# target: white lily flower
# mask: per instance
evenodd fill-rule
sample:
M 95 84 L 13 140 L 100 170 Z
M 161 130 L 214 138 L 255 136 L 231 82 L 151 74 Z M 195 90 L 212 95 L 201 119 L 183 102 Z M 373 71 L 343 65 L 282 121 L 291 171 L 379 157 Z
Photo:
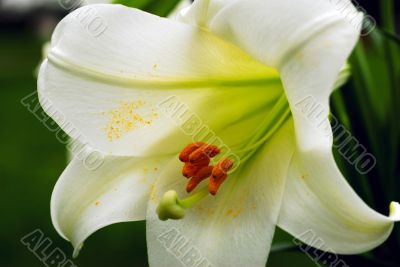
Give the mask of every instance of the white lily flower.
M 74 159 L 61 176 L 54 190 L 51 205 L 53 223 L 59 233 L 73 244 L 77 253 L 86 238 L 98 229 L 117 222 L 146 220 L 149 261 L 151 266 L 178 266 L 179 261 L 201 266 L 265 266 L 275 227 L 280 227 L 296 237 L 311 229 L 332 251 L 345 254 L 358 253 L 375 248 L 387 238 L 399 216 L 399 205 L 392 203 L 390 217 L 379 214 L 367 206 L 350 187 L 336 166 L 332 153 L 332 132 L 317 127 L 294 105 L 310 95 L 325 108 L 324 122 L 328 123 L 329 97 L 341 69 L 357 41 L 360 29 L 354 26 L 327 0 L 247 0 L 197 0 L 193 5 L 183 11 L 177 20 L 165 19 L 137 10 L 115 5 L 96 5 L 81 8 L 64 19 L 55 31 L 48 57 L 41 67 L 38 84 L 40 98 L 47 112 L 59 111 L 64 115 L 53 117 L 71 137 L 98 149 L 107 155 L 101 167 L 95 170 L 87 170 L 81 160 Z M 186 145 L 195 142 L 212 143 L 200 134 L 188 135 L 163 112 L 158 103 L 164 103 L 172 96 L 176 97 L 224 142 L 240 160 L 228 157 L 235 165 L 215 196 L 208 194 L 207 180 L 201 183 L 206 186 L 189 194 L 185 192 L 187 179 L 182 176 L 182 164 L 176 156 L 185 148 L 183 161 L 192 160 L 194 152 L 188 153 Z M 106 23 L 107 27 L 100 35 L 94 36 L 87 31 L 85 14 L 96 16 Z M 355 15 L 354 21 L 361 22 L 362 17 L 349 2 L 349 8 Z M 217 175 L 213 171 L 210 184 Z

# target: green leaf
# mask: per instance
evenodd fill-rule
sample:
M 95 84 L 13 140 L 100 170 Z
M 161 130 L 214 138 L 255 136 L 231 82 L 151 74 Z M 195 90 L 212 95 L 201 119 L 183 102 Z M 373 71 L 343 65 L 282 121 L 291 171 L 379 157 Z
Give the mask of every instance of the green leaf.
M 294 237 L 287 233 L 283 230 L 278 227 L 276 227 L 271 247 L 271 253 L 281 252 L 286 251 L 290 251 L 297 248 L 297 246 L 294 242 Z
M 142 10 L 156 15 L 165 17 L 165 16 L 169 15 L 171 11 L 175 8 L 180 1 L 181 0 L 113 0 L 114 5 L 115 4 L 121 4 L 130 7 L 137 8 Z
M 397 35 L 384 29 L 380 29 L 380 32 L 386 37 L 390 40 L 394 42 L 398 45 L 400 45 L 400 36 Z

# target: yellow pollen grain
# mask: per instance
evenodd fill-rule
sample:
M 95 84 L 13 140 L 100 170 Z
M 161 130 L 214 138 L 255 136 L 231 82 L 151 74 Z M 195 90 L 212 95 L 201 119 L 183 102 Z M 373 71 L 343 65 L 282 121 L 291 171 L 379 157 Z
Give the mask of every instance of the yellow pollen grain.
M 209 215 L 210 217 L 214 215 L 215 211 L 215 210 L 211 208 L 207 210 L 208 217 Z
M 241 213 L 241 209 L 233 210 L 234 209 L 230 209 L 226 212 L 226 216 L 235 218 L 238 217 Z
M 140 126 L 149 125 L 159 116 L 152 108 L 151 112 L 145 110 L 146 106 L 146 102 L 139 100 L 140 101 L 123 102 L 115 109 L 102 113 L 108 117 L 108 121 L 105 128 L 107 138 L 110 142 L 116 140 L 120 139 L 122 135 L 130 132 L 140 127 Z
M 100 204 L 100 201 L 96 201 L 95 204 L 97 206 L 101 205 Z
M 150 187 L 150 199 L 154 202 L 156 203 L 158 199 L 157 194 L 157 190 L 155 184 L 152 184 Z
M 231 209 L 229 209 L 226 213 L 226 215 L 232 215 L 233 214 L 233 210 Z

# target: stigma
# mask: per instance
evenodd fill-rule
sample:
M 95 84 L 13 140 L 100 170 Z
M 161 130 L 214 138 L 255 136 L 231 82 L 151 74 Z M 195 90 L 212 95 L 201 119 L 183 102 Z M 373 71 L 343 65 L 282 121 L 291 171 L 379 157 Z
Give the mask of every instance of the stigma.
M 188 145 L 180 152 L 179 159 L 184 165 L 182 169 L 182 176 L 186 177 L 188 180 L 186 187 L 186 192 L 191 193 L 200 183 L 209 178 L 209 184 L 194 194 L 184 199 L 179 199 L 178 194 L 174 191 L 169 191 L 164 194 L 157 209 L 158 216 L 160 220 L 175 219 L 179 219 L 183 218 L 186 210 L 208 195 L 215 196 L 224 182 L 227 178 L 230 171 L 234 164 L 234 161 L 228 158 L 223 158 L 214 165 L 210 164 L 213 158 L 220 154 L 221 150 L 219 147 L 202 142 L 196 142 Z

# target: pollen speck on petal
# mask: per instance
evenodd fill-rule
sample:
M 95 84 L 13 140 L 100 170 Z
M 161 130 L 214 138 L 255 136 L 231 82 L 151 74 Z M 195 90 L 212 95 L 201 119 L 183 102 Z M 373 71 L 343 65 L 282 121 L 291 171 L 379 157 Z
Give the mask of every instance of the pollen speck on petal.
M 153 112 L 148 112 L 146 106 L 146 102 L 139 100 L 140 101 L 123 102 L 115 109 L 111 110 L 107 112 L 102 112 L 102 114 L 108 116 L 108 121 L 105 128 L 107 138 L 110 142 L 121 138 L 123 134 L 127 133 L 138 128 L 143 125 L 150 125 L 158 116 L 158 114 Z

